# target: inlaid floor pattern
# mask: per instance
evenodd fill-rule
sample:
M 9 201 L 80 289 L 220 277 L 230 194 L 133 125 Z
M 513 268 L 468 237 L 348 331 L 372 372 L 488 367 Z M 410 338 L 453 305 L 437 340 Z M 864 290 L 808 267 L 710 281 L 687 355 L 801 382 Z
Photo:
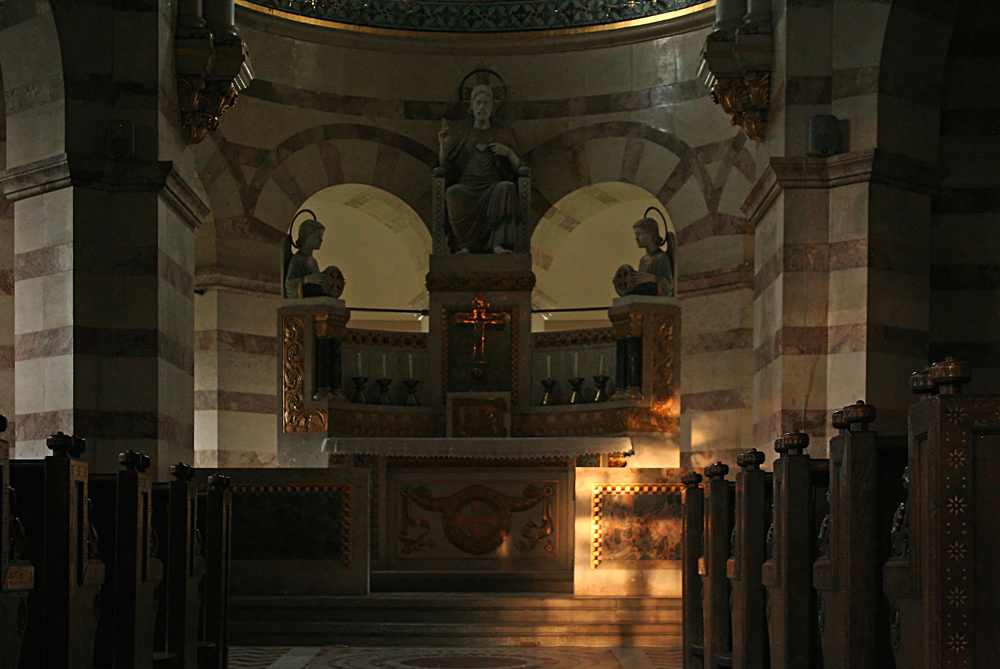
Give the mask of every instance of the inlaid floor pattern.
M 682 669 L 680 649 L 660 648 L 549 648 L 534 647 L 454 648 L 353 648 L 338 646 L 321 647 L 272 648 L 258 647 L 231 647 L 229 665 L 230 669 Z

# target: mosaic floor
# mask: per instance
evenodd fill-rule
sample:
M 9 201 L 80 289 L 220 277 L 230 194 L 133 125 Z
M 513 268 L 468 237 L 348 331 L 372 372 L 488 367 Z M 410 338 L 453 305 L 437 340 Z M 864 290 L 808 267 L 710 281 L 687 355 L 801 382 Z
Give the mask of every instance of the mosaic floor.
M 291 648 L 232 647 L 230 651 L 229 668 L 234 669 L 682 669 L 680 649 L 638 648 L 413 648 L 349 648 L 345 647 Z

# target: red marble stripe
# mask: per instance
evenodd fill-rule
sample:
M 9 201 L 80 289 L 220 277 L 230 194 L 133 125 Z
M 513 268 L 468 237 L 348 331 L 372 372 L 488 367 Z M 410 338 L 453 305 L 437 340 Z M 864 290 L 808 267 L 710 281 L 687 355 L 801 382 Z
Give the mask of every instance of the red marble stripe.
M 215 410 L 259 414 L 276 414 L 278 405 L 277 395 L 265 394 L 259 394 L 225 390 L 195 391 L 195 410 Z
M 14 271 L 9 269 L 0 270 L 0 296 L 5 295 L 12 296 L 14 293 Z
M 802 355 L 823 355 L 854 352 L 886 353 L 926 359 L 928 348 L 928 333 L 924 331 L 869 323 L 860 323 L 834 326 L 794 327 L 782 328 L 766 339 L 754 349 L 755 370 L 760 371 L 781 356 Z
M 187 271 L 172 258 L 161 250 L 158 251 L 159 267 L 159 276 L 180 293 L 186 297 L 193 300 L 194 278 L 192 274 Z
M 751 228 L 746 218 L 716 212 L 707 215 L 690 223 L 677 233 L 677 245 L 681 247 L 709 238 L 722 235 L 743 235 L 751 232 Z
M 159 439 L 182 445 L 193 445 L 193 423 L 186 423 L 166 414 L 150 411 L 129 411 L 85 410 L 77 409 L 21 414 L 17 415 L 18 427 L 18 438 L 22 440 L 44 439 L 57 431 L 76 434 L 87 439 Z
M 15 352 L 15 347 L 10 345 L 0 346 L 0 371 L 14 370 Z
M 156 330 L 99 328 L 77 326 L 67 326 L 15 336 L 15 360 L 22 361 L 65 355 L 102 356 L 112 358 L 158 357 L 189 374 L 193 374 L 193 350 L 181 344 L 171 336 Z
M 214 350 L 269 356 L 276 356 L 279 351 L 279 342 L 277 336 L 268 336 L 251 334 L 225 330 L 202 330 L 195 333 L 195 347 L 199 350 L 207 351 Z
M 753 329 L 749 328 L 739 328 L 724 331 L 691 333 L 682 334 L 682 354 L 689 355 L 752 348 Z
M 739 266 L 698 273 L 683 275 L 678 278 L 677 291 L 680 296 L 686 297 L 723 292 L 739 289 L 748 289 L 753 287 L 753 267 L 748 263 Z
M 23 253 L 15 254 L 14 259 L 14 272 L 15 280 L 19 281 L 71 271 L 73 267 L 73 251 L 71 244 L 57 245 Z

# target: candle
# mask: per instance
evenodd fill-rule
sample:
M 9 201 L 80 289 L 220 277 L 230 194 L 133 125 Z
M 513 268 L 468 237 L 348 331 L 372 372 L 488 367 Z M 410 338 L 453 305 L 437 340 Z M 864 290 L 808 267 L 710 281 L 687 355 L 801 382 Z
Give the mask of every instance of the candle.
M 578 352 L 574 352 L 574 377 L 579 377 L 578 370 L 579 356 Z
M 357 353 L 357 373 L 360 378 L 363 372 L 362 371 L 362 358 L 361 353 L 359 350 Z
M 413 358 L 412 353 L 408 353 L 409 376 L 410 379 L 413 379 Z
M 387 378 L 386 365 L 386 355 L 384 352 L 382 355 L 382 378 Z
M 547 355 L 547 371 L 546 378 L 551 378 L 551 355 Z
M 600 354 L 599 369 L 599 376 L 603 376 L 604 370 L 604 354 Z

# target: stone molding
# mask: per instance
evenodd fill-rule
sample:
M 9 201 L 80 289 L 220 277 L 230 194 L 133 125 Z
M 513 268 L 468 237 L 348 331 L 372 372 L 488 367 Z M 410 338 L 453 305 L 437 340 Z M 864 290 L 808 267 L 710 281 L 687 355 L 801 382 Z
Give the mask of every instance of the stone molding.
M 636 21 L 624 21 L 574 30 L 529 30 L 518 32 L 443 33 L 439 32 L 377 28 L 359 30 L 360 26 L 320 21 L 313 22 L 304 17 L 284 17 L 283 13 L 240 0 L 237 4 L 237 22 L 241 27 L 302 41 L 349 48 L 391 51 L 401 53 L 453 54 L 460 49 L 462 53 L 484 56 L 522 55 L 583 50 L 631 45 L 695 31 L 712 25 L 715 15 L 715 2 L 709 1 L 697 6 L 696 11 L 675 18 L 636 25 Z
M 72 186 L 107 192 L 161 192 L 164 198 L 192 229 L 197 229 L 210 211 L 209 206 L 176 169 L 172 161 L 140 162 L 120 162 L 92 159 L 81 161 L 78 167 L 64 152 L 0 172 L 0 184 L 9 202 L 15 202 Z
M 196 270 L 195 283 L 195 291 L 202 293 L 208 290 L 224 290 L 259 295 L 263 294 L 280 298 L 282 294 L 282 284 L 277 281 L 242 276 L 220 267 L 213 267 L 205 270 Z
M 948 171 L 942 166 L 930 164 L 918 159 L 880 149 L 868 149 L 862 151 L 839 154 L 828 157 L 771 157 L 768 165 L 753 186 L 741 207 L 751 226 L 755 228 L 782 190 L 833 188 L 853 184 L 870 182 L 920 194 L 931 195 L 937 193 Z

